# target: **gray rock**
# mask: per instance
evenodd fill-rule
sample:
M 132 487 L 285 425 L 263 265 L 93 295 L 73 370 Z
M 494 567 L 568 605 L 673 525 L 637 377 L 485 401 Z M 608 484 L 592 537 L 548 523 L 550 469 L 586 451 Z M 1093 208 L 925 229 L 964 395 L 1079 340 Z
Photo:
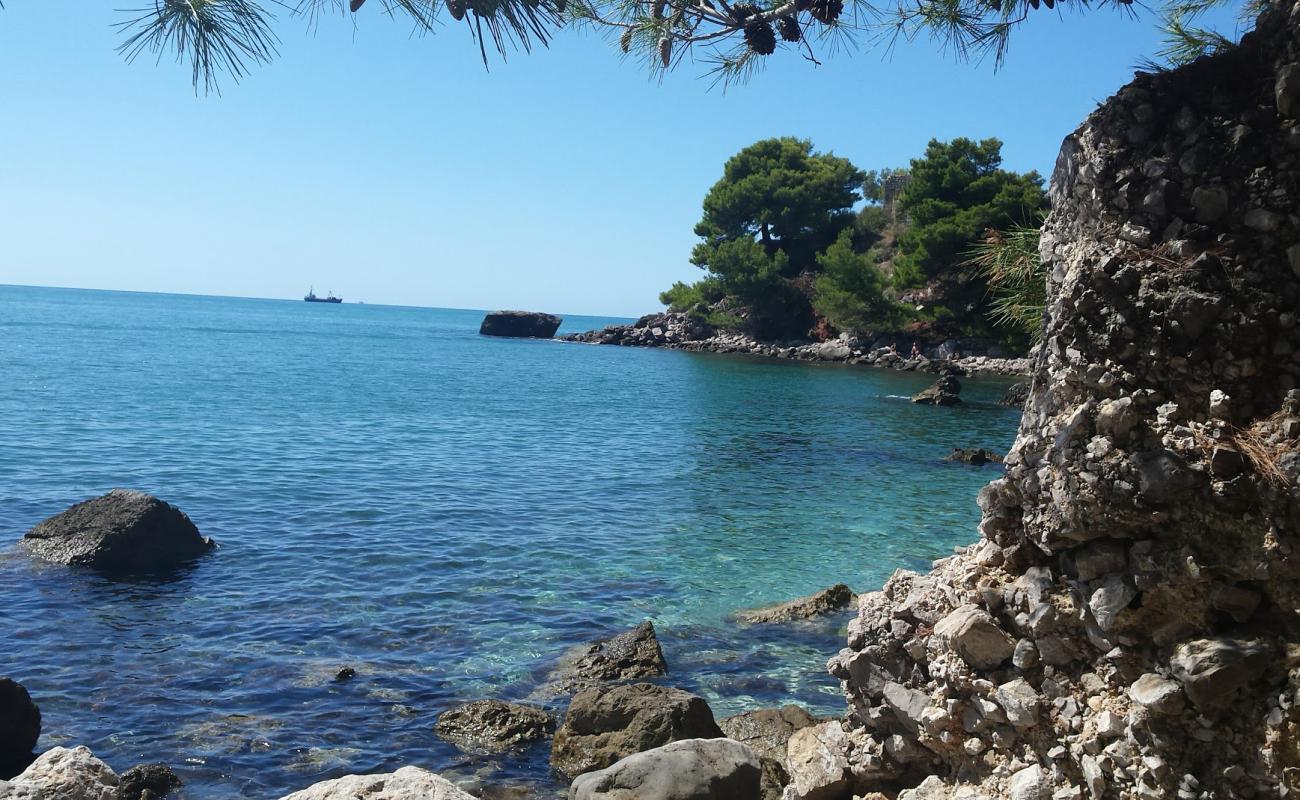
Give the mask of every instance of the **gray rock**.
M 0 677 L 0 778 L 7 778 L 25 769 L 34 759 L 33 753 L 41 732 L 41 713 L 24 686 L 7 677 Z
M 604 769 L 584 774 L 575 779 L 569 791 L 569 800 L 760 800 L 760 765 L 757 755 L 746 745 L 727 739 L 690 739 L 676 742 L 629 756 Z
M 940 405 L 955 405 L 960 403 L 961 384 L 956 378 L 949 375 L 941 378 L 934 384 L 918 393 L 911 398 L 912 403 Z
M 1122 575 L 1113 574 L 1106 577 L 1092 594 L 1089 600 L 1089 608 L 1099 627 L 1105 632 L 1112 629 L 1120 613 L 1129 606 L 1138 593 L 1137 589 Z
M 1011 777 L 1008 787 L 1008 795 L 1011 800 L 1048 800 L 1051 796 L 1052 783 L 1049 776 L 1039 765 L 1035 764 L 1015 772 Z
M 837 800 L 848 796 L 853 785 L 853 774 L 847 758 L 848 744 L 841 722 L 831 721 L 802 729 L 791 735 L 787 752 L 791 781 L 785 792 L 786 800 Z
M 535 694 L 541 698 L 573 693 L 578 690 L 605 683 L 661 676 L 667 674 L 667 667 L 652 623 L 647 620 L 634 628 L 613 637 L 575 648 L 565 655 L 545 683 Z
M 707 704 L 702 698 L 685 691 L 643 683 L 588 689 L 578 693 L 571 702 L 564 721 L 552 741 L 551 764 L 554 769 L 571 777 L 606 767 L 627 756 L 679 740 L 699 738 L 725 738 Z
M 974 605 L 966 605 L 958 608 L 946 616 L 935 625 L 934 635 L 940 637 L 969 664 L 976 669 L 988 670 L 996 668 L 1012 655 L 1015 647 L 1015 640 L 997 625 L 986 611 Z
M 41 755 L 9 784 L 0 781 L 0 797 L 4 800 L 118 800 L 119 779 L 112 769 L 84 746 L 74 748 L 54 747 Z
M 1263 208 L 1255 208 L 1246 212 L 1243 221 L 1246 226 L 1262 233 L 1271 233 L 1277 231 L 1285 218 L 1281 215 Z
M 1021 381 L 1010 385 L 999 402 L 1002 405 L 1023 409 L 1029 395 L 1030 385 L 1029 381 Z
M 459 789 L 449 781 L 435 774 L 414 766 L 407 766 L 390 773 L 363 775 L 350 775 L 317 783 L 303 790 L 284 796 L 279 800 L 475 800 L 471 795 Z
M 1181 713 L 1185 706 L 1183 689 L 1178 683 L 1154 673 L 1146 673 L 1140 677 L 1130 686 L 1128 693 L 1131 699 L 1140 705 L 1160 714 L 1173 715 Z
M 924 711 L 928 707 L 930 698 L 926 693 L 911 689 L 899 683 L 889 682 L 885 686 L 881 694 L 882 700 L 893 712 L 898 721 L 913 734 L 919 733 Z
M 1116 573 L 1125 569 L 1127 565 L 1127 548 L 1123 541 L 1112 539 L 1099 539 L 1071 551 L 1074 573 L 1080 580 L 1090 581 L 1107 574 Z
M 481 753 L 502 752 L 546 737 L 554 729 L 555 721 L 551 714 L 538 707 L 492 699 L 471 702 L 457 706 L 440 715 L 434 728 L 438 736 L 468 751 Z
M 1115 440 L 1120 441 L 1126 440 L 1133 429 L 1140 421 L 1140 415 L 1129 396 L 1116 399 L 1108 399 L 1099 404 L 1096 419 L 1096 425 L 1099 432 Z
M 1257 592 L 1239 587 L 1221 583 L 1215 583 L 1210 590 L 1211 607 L 1232 617 L 1235 622 L 1242 623 L 1247 622 L 1254 614 L 1259 607 L 1262 599 L 1261 595 Z
M 21 544 L 36 557 L 62 564 L 88 566 L 107 572 L 150 572 L 173 568 L 206 553 L 215 546 L 212 540 L 201 536 L 186 514 L 175 507 L 153 496 L 137 491 L 115 489 L 104 495 L 75 505 L 63 512 L 45 520 L 27 532 Z
M 1008 722 L 1018 729 L 1025 729 L 1037 725 L 1042 697 L 1024 678 L 1017 678 L 997 687 L 993 697 L 1005 713 Z
M 481 324 L 479 334 L 489 336 L 523 338 L 552 338 L 562 322 L 562 318 L 547 313 L 519 311 L 495 311 L 487 314 Z
M 1238 701 L 1237 692 L 1251 685 L 1270 667 L 1274 651 L 1263 641 L 1222 637 L 1189 641 L 1178 646 L 1170 663 L 1174 676 L 1182 685 L 1191 701 L 1201 710 L 1215 710 L 1229 707 Z
M 143 764 L 131 768 L 120 774 L 119 787 L 119 800 L 147 800 L 165 797 L 174 790 L 182 786 L 182 781 L 171 768 L 164 764 Z
M 807 619 L 847 609 L 856 597 L 846 584 L 837 584 L 817 593 L 774 606 L 738 612 L 736 616 L 739 621 L 750 624 L 773 623 L 788 622 Z
M 1275 98 L 1279 114 L 1284 117 L 1293 117 L 1300 116 L 1300 64 L 1289 64 L 1282 67 L 1278 72 L 1275 87 Z
M 743 713 L 720 720 L 719 726 L 726 736 L 751 748 L 761 761 L 763 773 L 763 797 L 767 800 L 779 800 L 782 788 L 789 782 L 787 750 L 789 740 L 796 731 L 817 724 L 817 720 L 803 708 L 793 705 L 787 705 L 779 709 L 764 709 Z
M 1203 223 L 1213 223 L 1225 217 L 1229 210 L 1229 198 L 1226 189 L 1221 186 L 1197 187 L 1193 192 L 1191 200 L 1196 213 L 1196 221 Z

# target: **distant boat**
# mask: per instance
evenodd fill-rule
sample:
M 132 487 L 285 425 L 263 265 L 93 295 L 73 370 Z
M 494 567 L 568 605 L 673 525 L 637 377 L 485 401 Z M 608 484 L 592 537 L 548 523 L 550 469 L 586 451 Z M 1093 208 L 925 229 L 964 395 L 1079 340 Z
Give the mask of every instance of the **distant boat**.
M 314 287 L 309 289 L 309 293 L 304 297 L 304 301 L 308 302 L 325 303 L 343 303 L 343 298 L 332 295 L 332 290 L 324 297 L 320 297 L 314 294 Z

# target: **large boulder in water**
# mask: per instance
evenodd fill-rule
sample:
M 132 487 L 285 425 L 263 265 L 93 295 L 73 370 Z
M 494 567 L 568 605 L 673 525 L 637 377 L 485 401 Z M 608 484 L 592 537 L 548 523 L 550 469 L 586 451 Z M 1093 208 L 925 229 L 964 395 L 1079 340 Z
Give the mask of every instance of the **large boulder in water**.
M 0 798 L 7 800 L 119 800 L 119 778 L 113 770 L 84 746 L 74 748 L 56 747 L 44 753 L 11 782 L 0 781 Z
M 413 766 L 407 766 L 390 773 L 363 775 L 350 775 L 332 780 L 323 781 L 281 798 L 280 800 L 475 800 L 473 796 L 459 789 L 449 781 L 429 771 Z
M 171 768 L 164 764 L 141 764 L 127 770 L 120 775 L 118 800 L 156 800 L 168 796 L 173 790 L 182 786 L 182 781 Z
M 522 338 L 552 338 L 563 320 L 559 317 L 547 313 L 519 311 L 496 311 L 486 314 L 479 331 L 481 335 Z
M 203 537 L 185 513 L 154 496 L 137 491 L 114 489 L 105 495 L 80 503 L 38 524 L 25 535 L 22 544 L 35 556 L 62 564 L 88 566 L 111 572 L 148 572 L 169 569 L 202 555 L 216 546 L 210 538 Z
M 586 689 L 573 697 L 564 722 L 552 741 L 551 767 L 571 777 L 610 766 L 622 758 L 678 740 L 700 738 L 726 738 L 703 699 L 686 691 L 644 683 Z
M 545 684 L 534 693 L 541 698 L 570 694 L 579 690 L 601 684 L 661 676 L 667 674 L 667 666 L 652 623 L 647 620 L 632 629 L 608 638 L 574 648 L 562 658 L 560 664 L 550 673 Z
M 940 405 L 954 405 L 962 403 L 959 396 L 961 390 L 961 383 L 951 375 L 945 375 L 934 384 L 918 393 L 911 398 L 913 403 Z
M 581 775 L 571 784 L 569 800 L 738 800 L 760 800 L 760 770 L 758 758 L 745 744 L 726 739 L 692 739 L 677 742 L 626 757 L 606 769 Z
M 441 714 L 435 726 L 436 735 L 470 752 L 500 752 L 546 737 L 554 727 L 555 719 L 542 708 L 491 699 L 476 701 L 460 705 Z
M 33 755 L 41 730 L 41 713 L 24 686 L 9 678 L 0 676 L 0 778 L 6 778 L 23 770 L 33 761 Z

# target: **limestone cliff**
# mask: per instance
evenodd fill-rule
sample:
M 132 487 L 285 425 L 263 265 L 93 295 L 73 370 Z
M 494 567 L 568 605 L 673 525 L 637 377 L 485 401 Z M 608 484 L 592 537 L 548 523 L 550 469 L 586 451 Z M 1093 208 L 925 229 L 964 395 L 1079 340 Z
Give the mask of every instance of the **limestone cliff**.
M 1004 476 L 981 492 L 981 540 L 922 575 L 898 572 L 881 591 L 864 597 L 846 648 L 829 665 L 844 684 L 850 707 L 846 732 L 827 734 L 820 782 L 806 776 L 787 796 L 813 798 L 903 790 L 904 797 L 1163 798 L 1283 797 L 1300 789 L 1300 483 L 1300 326 L 1300 4 L 1267 11 L 1238 49 L 1167 73 L 1141 75 L 1104 104 L 1064 143 L 1051 186 L 1053 206 L 1041 244 L 1050 282 L 1046 326 L 1021 427 Z

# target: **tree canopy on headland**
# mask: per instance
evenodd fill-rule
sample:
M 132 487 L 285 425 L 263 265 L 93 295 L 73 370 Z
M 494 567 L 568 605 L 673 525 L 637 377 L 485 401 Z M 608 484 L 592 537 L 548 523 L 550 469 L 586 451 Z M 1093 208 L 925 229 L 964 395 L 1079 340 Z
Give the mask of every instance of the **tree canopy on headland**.
M 894 4 L 877 0 L 611 0 L 151 0 L 138 8 L 124 10 L 117 26 L 123 38 L 118 49 L 130 61 L 144 54 L 159 60 L 169 56 L 188 66 L 196 91 L 214 92 L 223 76 L 238 80 L 278 56 L 277 14 L 315 27 L 328 17 L 390 18 L 411 26 L 417 34 L 431 34 L 448 20 L 463 26 L 478 43 L 485 62 L 490 49 L 502 54 L 548 44 L 556 31 L 567 26 L 591 27 L 607 35 L 624 54 L 637 56 L 655 73 L 669 70 L 686 61 L 702 61 L 722 82 L 748 77 L 780 48 L 817 64 L 822 52 L 843 44 L 868 48 L 926 36 L 961 59 L 1004 58 L 1013 32 L 1034 17 L 1061 8 L 1104 11 L 1133 17 L 1135 0 L 898 0 Z M 1220 32 L 1203 27 L 1198 21 L 1210 8 L 1238 5 L 1244 18 L 1255 15 L 1268 0 L 1161 0 L 1155 7 L 1167 40 L 1159 55 L 1167 64 L 1185 63 L 1200 55 L 1233 46 Z

